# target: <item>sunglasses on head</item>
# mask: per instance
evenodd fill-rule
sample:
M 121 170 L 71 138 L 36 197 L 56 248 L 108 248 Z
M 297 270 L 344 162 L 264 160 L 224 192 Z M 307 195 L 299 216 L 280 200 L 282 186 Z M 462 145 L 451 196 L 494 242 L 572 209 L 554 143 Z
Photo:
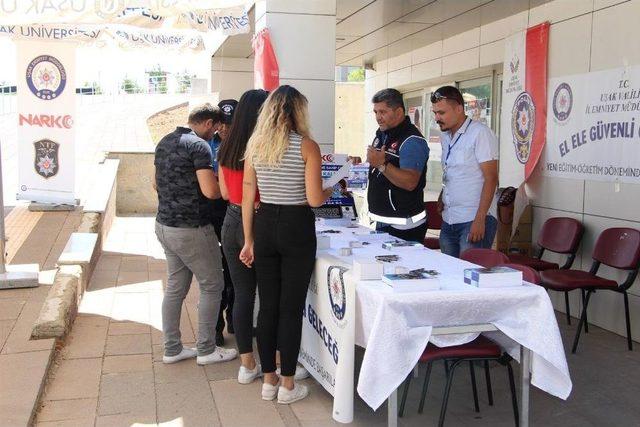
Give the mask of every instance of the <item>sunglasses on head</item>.
M 450 98 L 441 94 L 440 92 L 436 91 L 437 92 L 432 93 L 430 98 L 431 102 L 432 103 L 436 103 L 443 99 L 450 99 Z
M 436 103 L 444 99 L 456 101 L 456 102 L 461 103 L 458 97 L 446 96 L 441 93 L 438 91 L 432 93 L 430 99 L 431 103 Z

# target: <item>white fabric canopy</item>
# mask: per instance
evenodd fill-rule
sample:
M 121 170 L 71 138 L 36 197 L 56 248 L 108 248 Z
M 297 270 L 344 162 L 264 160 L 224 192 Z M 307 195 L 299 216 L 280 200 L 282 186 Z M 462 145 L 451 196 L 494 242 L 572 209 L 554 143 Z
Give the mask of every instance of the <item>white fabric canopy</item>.
M 0 35 L 17 40 L 66 41 L 88 43 L 114 43 L 123 48 L 152 47 L 166 49 L 177 49 L 204 50 L 207 37 L 218 34 L 227 36 L 248 33 L 251 27 L 247 12 L 253 2 L 245 0 L 151 0 L 144 1 L 122 0 L 35 1 L 0 2 Z

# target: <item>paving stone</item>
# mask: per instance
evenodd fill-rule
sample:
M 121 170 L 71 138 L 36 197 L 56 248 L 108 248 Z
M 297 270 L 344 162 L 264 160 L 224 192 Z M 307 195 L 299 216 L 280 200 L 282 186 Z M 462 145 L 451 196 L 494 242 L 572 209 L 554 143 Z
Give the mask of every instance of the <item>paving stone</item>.
M 1 352 L 7 339 L 11 332 L 15 323 L 15 320 L 4 320 L 0 321 L 0 352 Z
M 121 258 L 122 258 L 120 254 L 107 254 L 103 253 L 96 264 L 95 269 L 95 273 L 105 271 L 115 271 L 117 272 L 120 268 Z
M 136 335 L 112 335 L 107 337 L 107 342 L 105 351 L 105 355 L 120 355 L 143 354 L 151 354 L 151 342 L 149 334 L 138 334 Z
M 19 316 L 26 302 L 27 301 L 21 300 L 5 299 L 0 301 L 0 320 L 16 320 Z
M 33 413 L 37 408 L 37 402 L 44 380 L 52 353 L 48 351 L 36 351 L 24 353 L 0 355 L 0 418 L 2 426 L 23 426 L 28 425 Z
M 150 333 L 150 329 L 149 325 L 141 323 L 129 322 L 116 322 L 112 321 L 109 325 L 108 334 L 111 335 L 123 335 L 142 334 L 146 334 Z
M 129 414 L 121 414 L 101 416 L 96 417 L 95 427 L 115 427 L 132 426 L 136 427 L 141 426 L 155 426 L 156 418 L 155 414 L 144 414 L 133 413 Z
M 136 283 L 144 282 L 148 281 L 148 272 L 145 268 L 143 271 L 130 271 L 126 272 L 120 271 L 117 280 L 117 285 L 119 286 L 124 285 L 128 285 Z
M 10 334 L 6 340 L 2 350 L 2 354 L 17 353 L 45 350 L 50 351 L 54 348 L 54 339 L 30 340 L 33 325 L 38 316 L 44 300 L 29 300 L 24 306 L 21 315 L 17 320 Z
M 104 353 L 108 326 L 108 319 L 103 317 L 89 316 L 80 314 L 76 319 L 66 340 L 65 345 L 62 349 L 63 358 L 68 359 L 91 358 L 102 357 Z
M 233 379 L 237 379 L 238 372 L 240 365 L 240 361 L 239 357 L 234 360 L 222 363 L 218 363 L 204 366 L 204 369 L 208 379 L 212 381 L 228 380 Z
M 154 363 L 158 414 L 159 423 L 181 418 L 185 426 L 189 425 L 200 426 L 198 425 L 216 426 L 220 425 L 217 411 L 208 382 L 202 368 L 197 366 L 194 359 L 170 365 L 159 363 Z
M 120 293 L 116 292 L 114 299 L 111 317 L 113 320 L 138 322 L 147 324 L 150 320 L 150 306 L 149 295 L 146 293 Z
M 44 401 L 41 406 L 37 418 L 38 422 L 71 420 L 94 419 L 97 405 L 97 398 L 91 398 L 89 399 L 77 399 L 48 401 Z
M 90 417 L 92 418 L 88 418 L 65 420 L 52 421 L 44 422 L 40 422 L 36 423 L 35 427 L 94 427 L 95 421 L 95 417 Z
M 153 371 L 152 360 L 152 356 L 147 354 L 143 355 L 133 355 L 111 356 L 105 356 L 104 358 L 102 372 L 103 374 L 120 373 Z
M 102 358 L 87 358 L 85 359 L 80 359 L 62 360 L 54 373 L 54 375 L 47 386 L 45 396 L 47 400 L 58 400 L 88 398 L 98 398 L 102 362 Z
M 147 271 L 148 267 L 147 257 L 143 256 L 123 256 L 121 260 L 119 271 L 122 272 L 143 272 Z
M 113 303 L 115 296 L 115 288 L 109 287 L 104 289 L 90 290 L 84 293 L 82 300 L 79 307 L 79 313 L 95 315 L 99 315 L 107 318 L 111 318 L 113 307 Z
M 156 402 L 153 372 L 149 370 L 145 372 L 135 372 L 111 373 L 102 375 L 100 387 L 100 393 L 98 401 L 98 416 L 121 414 L 142 415 L 150 415 L 155 417 L 156 407 Z
M 227 380 L 223 381 L 211 381 L 210 384 L 216 404 L 220 408 L 225 408 L 219 411 L 220 418 L 223 425 L 241 425 L 248 426 L 252 425 L 285 426 L 285 425 L 276 408 L 274 402 L 270 401 L 265 401 L 261 399 L 261 381 L 256 381 L 248 385 L 239 384 L 236 380 Z M 247 410 L 249 404 L 252 410 Z

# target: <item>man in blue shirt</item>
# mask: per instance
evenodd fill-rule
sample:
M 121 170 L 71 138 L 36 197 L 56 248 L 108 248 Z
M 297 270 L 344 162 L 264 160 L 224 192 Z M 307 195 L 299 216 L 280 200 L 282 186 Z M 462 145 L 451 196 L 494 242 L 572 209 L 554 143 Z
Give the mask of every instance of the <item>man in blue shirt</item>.
M 435 119 L 441 130 L 443 186 L 438 202 L 438 208 L 441 212 L 443 220 L 440 235 L 440 246 L 443 253 L 457 257 L 467 249 L 474 247 L 491 248 L 497 229 L 495 195 L 498 178 L 498 140 L 489 127 L 466 116 L 464 109 L 464 100 L 459 90 L 452 86 L 445 86 L 432 93 L 431 100 Z
M 374 111 L 379 128 L 372 144 L 367 150 L 367 160 L 370 166 L 368 192 L 369 218 L 377 222 L 377 228 L 399 238 L 410 241 L 422 242 L 426 234 L 427 220 L 424 208 L 424 189 L 426 185 L 426 174 L 429 149 L 426 141 L 420 132 L 410 121 L 409 117 L 405 115 L 404 105 L 401 93 L 394 89 L 383 89 L 373 96 Z
M 224 313 L 226 309 L 227 333 L 234 333 L 233 322 L 233 309 L 234 295 L 233 286 L 224 252 L 222 252 L 223 269 L 225 286 L 223 291 L 216 330 L 216 345 L 222 346 L 224 343 L 224 337 L 223 332 L 225 325 L 225 318 Z M 217 131 L 214 135 L 208 142 L 212 152 L 212 164 L 216 177 L 218 174 L 218 151 L 222 143 L 226 140 L 232 121 L 234 111 L 238 103 L 236 100 L 228 99 L 219 102 L 218 106 L 222 114 L 222 121 Z M 211 222 L 214 227 L 219 242 L 221 242 L 221 233 L 227 206 L 227 202 L 221 197 L 211 201 L 210 205 L 211 209 Z

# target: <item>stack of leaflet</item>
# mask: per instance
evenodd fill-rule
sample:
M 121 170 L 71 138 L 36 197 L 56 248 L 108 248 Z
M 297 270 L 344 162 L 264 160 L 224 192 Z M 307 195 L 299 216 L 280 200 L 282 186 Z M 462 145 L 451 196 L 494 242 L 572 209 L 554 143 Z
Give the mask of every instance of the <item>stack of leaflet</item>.
M 438 277 L 439 273 L 434 270 L 417 269 L 401 274 L 384 274 L 382 277 L 382 281 L 393 289 L 394 292 L 403 293 L 411 293 L 438 290 L 440 289 L 440 281 Z
M 494 267 L 490 268 L 472 268 L 464 270 L 464 279 L 465 283 L 481 288 L 495 288 L 506 287 L 521 286 L 523 282 L 522 272 L 508 267 Z
M 413 248 L 420 247 L 424 246 L 420 243 L 401 240 L 393 240 L 391 241 L 387 241 L 382 243 L 382 248 L 390 250 L 396 249 Z

